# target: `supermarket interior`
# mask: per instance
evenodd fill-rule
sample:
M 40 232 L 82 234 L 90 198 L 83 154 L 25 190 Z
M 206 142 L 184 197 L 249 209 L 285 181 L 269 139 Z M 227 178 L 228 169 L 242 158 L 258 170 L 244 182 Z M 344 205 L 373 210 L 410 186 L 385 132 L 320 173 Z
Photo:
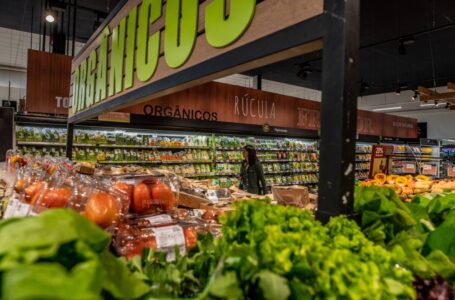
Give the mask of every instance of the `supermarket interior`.
M 15 0 L 0 3 L 0 299 L 177 299 L 232 300 L 357 299 L 455 299 L 455 71 L 455 5 L 452 0 L 342 0 L 184 0 Z

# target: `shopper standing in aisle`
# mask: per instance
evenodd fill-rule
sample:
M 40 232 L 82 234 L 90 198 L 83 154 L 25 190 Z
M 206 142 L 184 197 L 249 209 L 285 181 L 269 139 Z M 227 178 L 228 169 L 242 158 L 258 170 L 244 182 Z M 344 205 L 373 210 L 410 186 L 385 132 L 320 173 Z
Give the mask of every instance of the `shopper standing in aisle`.
M 243 154 L 244 161 L 242 163 L 240 177 L 240 189 L 241 189 L 253 194 L 264 195 L 267 193 L 267 187 L 262 166 L 258 160 L 256 154 L 256 150 L 252 145 L 248 145 L 244 147 Z

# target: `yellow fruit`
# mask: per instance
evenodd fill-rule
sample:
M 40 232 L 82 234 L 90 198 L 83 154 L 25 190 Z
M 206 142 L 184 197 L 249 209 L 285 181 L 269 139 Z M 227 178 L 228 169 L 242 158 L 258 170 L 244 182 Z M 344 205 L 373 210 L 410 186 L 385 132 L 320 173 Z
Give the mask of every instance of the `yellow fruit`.
M 377 173 L 374 177 L 375 182 L 379 185 L 383 185 L 386 181 L 386 175 L 383 173 Z
M 395 181 L 396 184 L 403 186 L 407 184 L 408 182 L 407 178 L 403 176 L 398 176 Z
M 430 178 L 427 176 L 423 175 L 419 175 L 414 178 L 418 181 L 430 181 Z
M 398 176 L 396 175 L 388 175 L 387 178 L 387 182 L 392 184 L 396 182 L 395 181 Z

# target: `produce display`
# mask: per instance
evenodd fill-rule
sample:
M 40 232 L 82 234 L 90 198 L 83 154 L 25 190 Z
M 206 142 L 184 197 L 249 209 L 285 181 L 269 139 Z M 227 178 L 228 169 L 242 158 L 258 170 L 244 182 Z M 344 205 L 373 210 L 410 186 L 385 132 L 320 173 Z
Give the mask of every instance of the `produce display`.
M 410 270 L 421 278 L 428 279 L 441 276 L 453 286 L 455 285 L 455 241 L 454 237 L 455 227 L 455 193 L 444 193 L 433 196 L 417 196 L 409 203 L 404 203 L 395 193 L 392 189 L 373 187 L 363 188 L 359 186 L 356 190 L 354 208 L 356 212 L 360 214 L 362 231 L 371 241 L 383 246 L 396 255 L 400 264 Z M 439 297 L 421 299 L 453 299 L 454 295 L 453 291 L 443 297 L 445 291 L 441 289 Z M 418 278 L 416 286 L 421 287 L 422 283 Z
M 0 223 L 0 276 L 1 280 L 0 299 L 7 299 L 109 299 L 136 299 L 148 293 L 149 288 L 139 274 L 131 272 L 125 261 L 114 256 L 108 249 L 110 238 L 109 234 L 102 230 L 79 214 L 69 210 L 53 209 L 45 212 L 36 217 L 18 218 L 5 220 Z
M 424 175 L 418 175 L 414 177 L 410 175 L 403 176 L 395 175 L 387 175 L 382 173 L 378 173 L 371 179 L 360 182 L 359 186 L 369 187 L 367 186 L 391 187 L 399 196 L 408 201 L 410 201 L 413 196 L 421 194 L 430 193 L 455 192 L 455 179 L 449 179 L 433 180 L 429 177 Z
M 129 167 L 104 168 L 91 175 L 74 173 L 79 168 L 68 160 L 24 157 L 9 152 L 7 164 L 16 177 L 12 199 L 24 206 L 29 206 L 29 217 L 8 219 L 0 223 L 0 299 L 48 299 L 59 298 L 90 299 L 292 299 L 452 299 L 455 295 L 455 241 L 453 237 L 455 218 L 455 194 L 448 191 L 418 196 L 406 203 L 389 187 L 356 187 L 354 209 L 358 217 L 357 223 L 342 216 L 332 218 L 325 226 L 314 220 L 313 211 L 291 206 L 272 205 L 269 199 L 231 202 L 229 191 L 210 185 L 210 180 L 195 181 L 179 177 L 169 172 Z M 182 205 L 200 205 L 195 209 L 178 208 Z M 416 177 L 415 182 L 430 182 L 424 177 Z M 396 184 L 402 184 L 402 177 L 396 177 Z M 201 207 L 201 199 L 209 204 Z
M 163 254 L 147 253 L 141 258 L 133 259 L 131 264 L 134 270 L 144 275 L 153 288 L 151 295 L 158 298 L 195 297 L 202 299 L 408 299 L 415 298 L 415 292 L 412 286 L 413 278 L 412 273 L 403 268 L 395 266 L 397 261 L 394 254 L 368 240 L 354 222 L 342 217 L 334 218 L 325 226 L 315 221 L 310 213 L 292 207 L 272 206 L 266 201 L 239 202 L 233 211 L 222 218 L 223 228 L 223 236 L 216 240 L 209 236 L 205 237 L 187 256 L 178 258 L 173 262 L 167 262 Z

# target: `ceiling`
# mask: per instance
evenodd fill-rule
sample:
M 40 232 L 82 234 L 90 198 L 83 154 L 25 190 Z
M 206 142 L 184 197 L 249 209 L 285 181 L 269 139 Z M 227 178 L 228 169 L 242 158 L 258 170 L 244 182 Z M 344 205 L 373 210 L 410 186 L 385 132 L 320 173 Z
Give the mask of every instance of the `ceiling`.
M 40 7 L 43 0 L 0 0 L 0 27 L 4 27 L 29 32 L 32 30 L 35 34 L 40 32 L 39 20 L 40 12 Z M 64 3 L 73 3 L 77 1 L 76 26 L 76 40 L 80 42 L 86 42 L 94 31 L 97 14 L 105 16 L 114 9 L 119 0 L 54 0 L 57 2 Z M 68 14 L 65 12 L 64 21 L 64 27 L 66 32 L 67 26 Z M 69 32 L 72 36 L 72 27 Z M 71 21 L 73 16 L 71 12 Z
M 361 78 L 365 88 L 362 94 L 369 95 L 395 91 L 399 85 L 403 85 L 403 89 L 414 89 L 418 85 L 429 87 L 446 85 L 447 81 L 455 81 L 455 0 L 361 0 L 361 25 L 360 29 L 361 43 L 360 60 Z M 321 89 L 322 52 L 316 52 L 248 72 L 247 75 L 261 74 L 266 79 L 314 89 Z M 21 31 L 39 33 L 40 29 L 39 23 L 40 5 L 44 0 L 0 0 L 0 26 Z M 105 15 L 114 9 L 119 0 L 77 0 L 76 39 L 81 42 L 87 41 L 95 29 L 96 14 Z M 304 80 L 296 75 L 302 63 L 309 63 L 312 72 Z M 405 55 L 399 55 L 399 37 L 411 37 L 414 42 L 405 46 Z M 14 66 L 16 55 L 8 52 Z M 66 31 L 68 17 L 66 13 L 64 27 Z M 53 0 L 66 3 L 76 0 Z M 11 39 L 15 39 L 8 33 Z M 26 33 L 23 39 L 27 39 Z
M 448 81 L 455 81 L 455 7 L 454 0 L 361 0 L 361 13 L 360 42 L 361 46 L 360 57 L 361 79 L 364 84 L 363 95 L 377 94 L 395 91 L 400 84 L 403 90 L 408 89 L 414 89 L 419 85 L 429 87 L 446 85 Z M 264 67 L 247 73 L 249 75 L 261 74 L 263 78 L 315 89 L 321 89 L 322 52 L 320 51 Z M 311 71 L 305 80 L 297 76 L 301 64 L 309 63 Z M 399 54 L 399 40 L 402 36 L 409 40 L 413 43 L 405 46 L 405 53 Z

